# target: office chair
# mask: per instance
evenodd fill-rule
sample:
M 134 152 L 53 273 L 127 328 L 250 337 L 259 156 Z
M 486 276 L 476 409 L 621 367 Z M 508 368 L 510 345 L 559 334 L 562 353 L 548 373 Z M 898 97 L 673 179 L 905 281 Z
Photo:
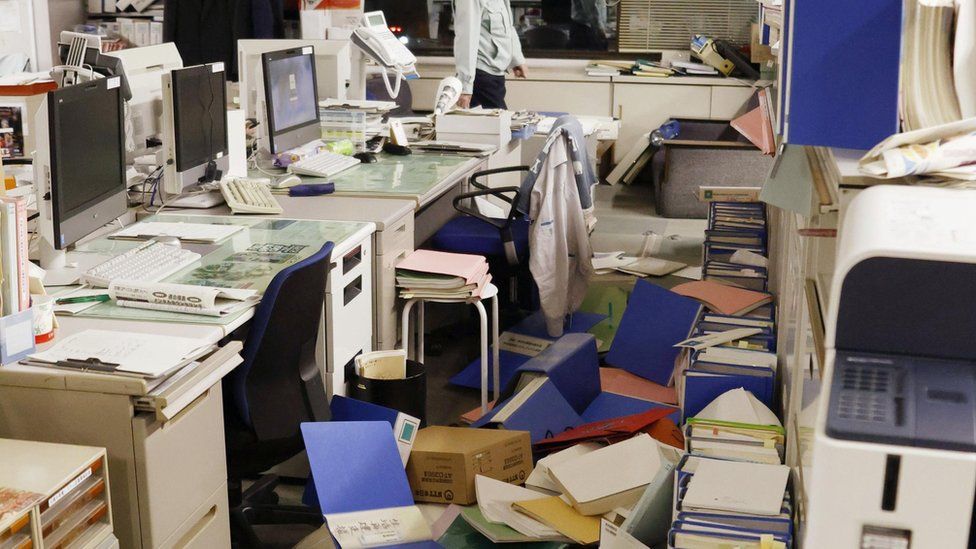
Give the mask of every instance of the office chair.
M 242 547 L 262 547 L 253 526 L 264 524 L 305 524 L 317 527 L 323 523 L 321 514 L 307 507 L 278 505 L 274 490 L 279 480 L 271 474 L 262 477 L 246 490 L 242 492 L 242 479 L 254 477 L 305 450 L 299 425 L 304 422 L 329 420 L 330 415 L 327 397 L 315 354 L 334 242 L 328 242 L 315 254 L 279 272 L 269 284 L 251 322 L 242 351 L 243 363 L 224 380 L 225 425 L 232 531 L 236 543 Z
M 480 181 L 484 178 L 496 174 L 529 171 L 529 166 L 513 166 L 475 172 L 469 179 L 469 184 L 477 190 L 460 194 L 453 199 L 454 208 L 463 215 L 450 219 L 432 238 L 432 244 L 435 249 L 457 253 L 483 255 L 488 259 L 491 271 L 497 280 L 509 279 L 510 283 L 509 291 L 510 301 L 515 302 L 515 280 L 527 262 L 529 251 L 529 221 L 517 211 L 515 205 L 518 201 L 520 189 L 516 186 L 491 188 Z M 506 218 L 493 218 L 481 213 L 474 202 L 475 197 L 493 196 L 509 204 L 509 211 Z

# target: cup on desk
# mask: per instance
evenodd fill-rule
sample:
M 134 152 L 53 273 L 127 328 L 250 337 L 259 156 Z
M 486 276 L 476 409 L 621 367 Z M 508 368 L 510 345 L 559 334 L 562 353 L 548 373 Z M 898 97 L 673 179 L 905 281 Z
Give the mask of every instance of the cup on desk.
M 49 341 L 54 338 L 54 306 L 55 302 L 54 298 L 48 295 L 32 295 L 33 323 L 33 329 L 35 344 L 41 344 Z

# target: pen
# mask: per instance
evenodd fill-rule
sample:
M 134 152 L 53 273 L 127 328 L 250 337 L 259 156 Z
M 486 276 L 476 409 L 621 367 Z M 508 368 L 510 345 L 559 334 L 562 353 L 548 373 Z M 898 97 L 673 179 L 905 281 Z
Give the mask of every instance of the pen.
M 61 298 L 56 300 L 56 304 L 60 305 L 93 302 L 105 302 L 111 299 L 109 295 L 105 294 L 100 295 L 82 296 Z

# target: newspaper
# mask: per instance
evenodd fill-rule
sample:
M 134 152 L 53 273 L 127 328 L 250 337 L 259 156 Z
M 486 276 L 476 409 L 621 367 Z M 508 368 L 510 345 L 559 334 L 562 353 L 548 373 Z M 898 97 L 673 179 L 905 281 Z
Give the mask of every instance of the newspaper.
M 117 306 L 194 314 L 217 317 L 231 314 L 255 305 L 261 298 L 256 290 L 223 288 L 155 282 L 116 280 L 109 285 L 109 294 Z
M 976 180 L 976 117 L 955 122 L 893 135 L 883 141 L 866 154 L 859 162 L 860 171 L 870 176 L 887 179 L 918 175 L 930 175 L 963 180 Z

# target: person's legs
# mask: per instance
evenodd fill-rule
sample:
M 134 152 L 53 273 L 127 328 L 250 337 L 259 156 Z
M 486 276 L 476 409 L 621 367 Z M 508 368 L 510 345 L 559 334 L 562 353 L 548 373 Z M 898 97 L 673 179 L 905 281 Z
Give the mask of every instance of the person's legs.
M 497 108 L 506 109 L 505 97 L 506 93 L 505 86 L 505 77 L 493 75 L 480 70 L 476 70 L 471 102 L 471 107 L 481 106 L 484 108 Z

